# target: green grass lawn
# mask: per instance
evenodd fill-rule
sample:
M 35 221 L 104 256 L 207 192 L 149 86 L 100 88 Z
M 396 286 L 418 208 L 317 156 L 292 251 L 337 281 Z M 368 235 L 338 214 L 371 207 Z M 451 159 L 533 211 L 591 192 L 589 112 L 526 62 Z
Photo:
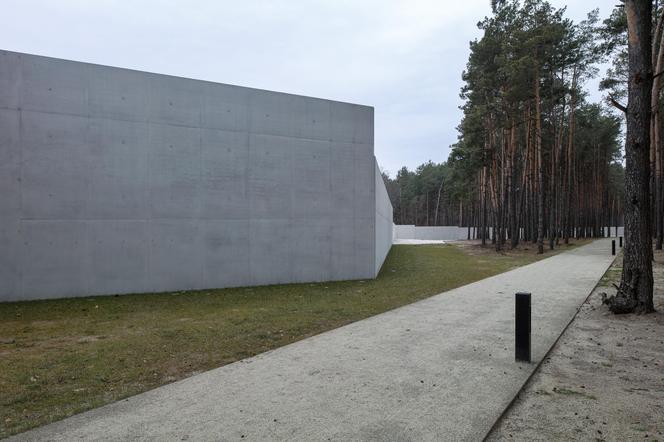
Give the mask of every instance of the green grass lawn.
M 156 294 L 131 295 L 10 303 L 0 303 L 0 438 L 138 393 L 167 383 L 302 339 L 534 261 L 539 258 L 533 248 L 501 254 L 475 246 L 430 245 L 426 246 L 393 246 L 377 280 L 285 285 Z

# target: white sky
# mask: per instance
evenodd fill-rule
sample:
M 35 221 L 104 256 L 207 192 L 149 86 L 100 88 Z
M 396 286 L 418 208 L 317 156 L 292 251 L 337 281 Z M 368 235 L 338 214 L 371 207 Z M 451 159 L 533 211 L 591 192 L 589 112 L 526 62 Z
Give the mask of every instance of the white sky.
M 461 73 L 467 62 L 469 41 L 480 36 L 475 24 L 490 13 L 490 0 L 132 0 L 1 0 L 3 24 L 0 28 L 0 49 L 43 55 L 351 102 L 375 106 L 375 150 L 379 165 L 393 175 L 402 166 L 413 168 L 430 159 L 439 163 L 447 158 L 450 145 L 457 140 L 456 127 L 461 119 L 459 92 L 461 85 Z M 618 0 L 551 0 L 556 7 L 568 5 L 568 16 L 578 22 L 590 10 L 599 6 L 601 18 L 607 17 Z M 593 92 L 592 99 L 600 100 L 599 93 Z M 596 80 L 588 87 L 596 90 Z

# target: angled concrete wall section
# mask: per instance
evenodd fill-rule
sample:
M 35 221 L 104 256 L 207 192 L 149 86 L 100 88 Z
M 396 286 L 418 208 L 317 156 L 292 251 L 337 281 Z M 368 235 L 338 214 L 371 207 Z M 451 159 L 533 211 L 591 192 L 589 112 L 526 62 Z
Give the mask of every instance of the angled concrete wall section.
M 164 291 L 295 282 L 372 278 L 377 272 L 377 256 L 384 254 L 384 245 L 377 252 L 377 208 L 373 138 L 373 108 L 364 106 L 10 52 L 0 52 L 0 301 L 100 294 Z
M 376 197 L 375 226 L 375 275 L 377 276 L 389 252 L 392 245 L 393 235 L 393 208 L 379 168 L 377 163 L 375 163 L 375 193 Z

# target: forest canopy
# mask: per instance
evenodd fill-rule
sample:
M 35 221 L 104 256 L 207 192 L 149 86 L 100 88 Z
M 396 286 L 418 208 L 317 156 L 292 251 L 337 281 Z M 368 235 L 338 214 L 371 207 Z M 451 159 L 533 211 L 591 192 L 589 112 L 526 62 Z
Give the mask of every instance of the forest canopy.
M 621 118 L 605 104 L 588 102 L 585 87 L 587 80 L 597 75 L 597 65 L 611 54 L 618 54 L 602 85 L 614 100 L 623 96 L 619 55 L 625 49 L 621 37 L 624 33 L 619 11 L 601 23 L 597 10 L 591 11 L 586 20 L 576 23 L 565 16 L 565 8 L 557 9 L 542 0 L 492 1 L 492 15 L 477 23 L 484 36 L 470 43 L 470 55 L 463 76 L 464 85 L 461 91 L 463 117 L 458 127 L 458 140 L 453 146 L 447 161 L 439 164 L 428 162 L 412 171 L 402 167 L 393 178 L 383 175 L 394 209 L 394 222 L 398 224 L 471 226 L 473 237 L 491 241 L 501 250 L 509 240 L 511 248 L 523 240 L 537 242 L 541 252 L 545 237 L 551 248 L 562 239 L 604 235 L 607 227 L 621 224 L 624 176 L 621 147 Z

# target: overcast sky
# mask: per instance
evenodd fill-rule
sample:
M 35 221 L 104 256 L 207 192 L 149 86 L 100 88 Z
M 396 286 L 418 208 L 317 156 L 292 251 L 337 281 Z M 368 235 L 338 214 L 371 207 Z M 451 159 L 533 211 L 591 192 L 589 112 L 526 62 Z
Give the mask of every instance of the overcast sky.
M 490 13 L 490 0 L 179 0 L 1 0 L 3 24 L 0 28 L 0 49 L 17 51 L 181 76 L 370 105 L 375 107 L 375 151 L 380 167 L 393 174 L 402 166 L 413 168 L 429 159 L 438 162 L 447 159 L 450 145 L 456 141 L 459 119 L 461 74 L 467 60 L 469 41 L 479 36 L 476 23 Z M 589 10 L 598 7 L 602 18 L 607 17 L 617 0 L 552 0 L 555 6 L 568 5 L 568 16 L 577 21 L 583 19 Z M 588 85 L 596 90 L 596 83 Z

